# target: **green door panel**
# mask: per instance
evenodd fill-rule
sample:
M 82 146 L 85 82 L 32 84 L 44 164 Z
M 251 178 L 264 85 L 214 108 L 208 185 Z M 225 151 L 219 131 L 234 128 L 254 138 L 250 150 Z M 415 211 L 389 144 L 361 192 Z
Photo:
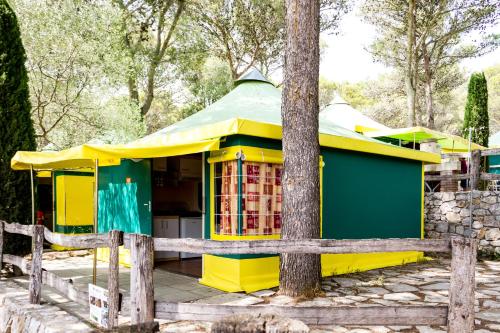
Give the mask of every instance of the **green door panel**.
M 393 238 L 420 238 L 421 234 L 422 200 L 422 162 L 370 154 L 366 154 L 344 150 L 327 149 L 323 148 L 321 152 L 325 163 L 323 171 L 323 238 L 334 239 Z
M 99 200 L 98 231 L 101 233 L 114 229 L 120 230 L 129 233 L 138 233 L 152 235 L 151 190 L 151 169 L 150 160 L 144 159 L 136 162 L 131 160 L 123 160 L 119 166 L 101 167 L 99 170 Z

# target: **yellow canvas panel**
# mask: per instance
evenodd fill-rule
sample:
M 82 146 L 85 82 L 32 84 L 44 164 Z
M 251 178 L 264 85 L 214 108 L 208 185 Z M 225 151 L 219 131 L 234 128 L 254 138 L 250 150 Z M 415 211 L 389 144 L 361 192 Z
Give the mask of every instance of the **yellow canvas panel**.
M 94 182 L 94 176 L 77 176 L 65 175 L 63 176 L 59 176 L 57 183 L 59 183 L 60 179 L 64 177 L 65 189 L 64 193 L 65 195 L 65 225 L 75 225 L 79 226 L 86 225 L 93 225 L 93 204 Z M 58 210 L 58 219 L 60 214 Z
M 243 291 L 249 293 L 254 291 L 276 287 L 279 285 L 279 256 L 251 259 L 235 259 L 222 257 L 211 255 L 203 255 L 203 276 L 199 283 L 228 292 L 238 292 Z M 327 276 L 351 273 L 416 262 L 423 259 L 423 253 L 419 252 L 398 252 L 394 253 L 345 254 L 327 254 L 321 256 L 322 268 L 322 275 Z
M 55 250 L 56 251 L 65 251 L 76 250 L 79 248 L 66 247 L 55 244 L 51 244 L 51 249 Z
M 120 246 L 119 249 L 119 264 L 125 267 L 131 267 L 131 258 L 130 251 L 129 249 L 125 249 L 124 246 Z M 109 262 L 110 250 L 109 248 L 98 248 L 97 251 L 97 260 L 105 262 Z
M 374 253 L 352 254 L 326 254 L 321 256 L 322 272 L 322 276 L 327 276 L 351 273 L 375 269 L 412 263 L 419 261 L 423 259 L 423 252 L 388 252 L 386 253 Z

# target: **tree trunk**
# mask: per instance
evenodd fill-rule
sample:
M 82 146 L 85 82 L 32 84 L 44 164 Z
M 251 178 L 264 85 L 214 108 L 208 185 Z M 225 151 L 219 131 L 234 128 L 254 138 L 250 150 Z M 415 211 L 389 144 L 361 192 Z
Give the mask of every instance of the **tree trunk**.
M 428 55 L 426 45 L 424 45 L 422 50 L 423 52 L 424 63 L 425 81 L 425 100 L 426 104 L 427 122 L 427 127 L 431 129 L 435 128 L 434 112 L 433 108 L 432 85 L 432 75 L 430 65 L 430 56 Z
M 407 101 L 408 114 L 407 117 L 407 126 L 410 127 L 415 126 L 416 118 L 415 112 L 416 104 L 416 82 L 415 78 L 416 66 L 416 58 L 414 54 L 415 38 L 415 0 L 409 0 L 408 15 L 407 47 L 406 58 L 405 87 L 406 85 Z
M 284 164 L 283 186 L 282 227 L 281 235 L 283 239 L 304 239 L 320 237 L 319 149 L 318 128 L 319 103 L 318 98 L 319 63 L 319 0 L 286 0 L 286 46 L 284 76 L 284 88 L 282 98 L 283 144 Z M 313 296 L 321 289 L 321 270 L 320 255 L 312 254 L 282 254 L 280 262 L 280 293 L 291 296 Z
M 136 78 L 131 74 L 130 74 L 128 79 L 128 83 L 129 97 L 131 101 L 136 103 L 139 104 L 139 96 Z

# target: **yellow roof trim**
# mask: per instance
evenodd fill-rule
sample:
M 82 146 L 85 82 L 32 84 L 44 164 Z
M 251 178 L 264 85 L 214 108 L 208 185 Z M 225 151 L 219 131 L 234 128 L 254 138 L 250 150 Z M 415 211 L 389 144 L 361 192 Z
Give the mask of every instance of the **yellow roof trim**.
M 403 158 L 422 161 L 428 163 L 440 163 L 441 159 L 440 155 L 396 146 L 380 142 L 373 142 L 319 133 L 320 146 L 327 147 L 336 148 L 356 151 Z M 282 139 L 282 131 L 281 126 L 277 125 L 263 123 L 242 119 L 238 119 L 239 125 L 239 132 L 234 134 L 240 134 L 263 137 L 274 139 Z
M 215 150 L 219 149 L 219 138 L 168 146 L 157 145 L 138 145 L 134 146 L 130 145 L 84 145 L 57 152 L 40 152 L 18 151 L 12 159 L 11 164 L 12 169 L 17 170 L 29 170 L 32 165 L 35 170 L 47 170 L 93 168 L 95 167 L 95 161 L 98 160 L 99 166 L 119 165 L 122 158 L 149 158 L 189 154 L 198 152 Z
M 220 137 L 238 134 L 282 140 L 282 129 L 281 125 L 265 123 L 238 118 L 228 120 L 199 127 L 193 130 L 182 131 L 155 136 L 149 136 L 125 145 L 84 145 L 57 152 L 28 152 L 18 151 L 11 162 L 11 167 L 15 170 L 29 170 L 32 164 L 35 170 L 45 170 L 93 168 L 96 158 L 99 162 L 99 166 L 119 165 L 122 158 L 149 158 L 180 155 L 206 151 L 211 151 L 219 149 L 219 141 Z M 403 158 L 422 161 L 429 163 L 440 163 L 440 155 L 395 146 L 389 144 L 362 140 L 327 134 L 319 133 L 319 140 L 321 146 Z

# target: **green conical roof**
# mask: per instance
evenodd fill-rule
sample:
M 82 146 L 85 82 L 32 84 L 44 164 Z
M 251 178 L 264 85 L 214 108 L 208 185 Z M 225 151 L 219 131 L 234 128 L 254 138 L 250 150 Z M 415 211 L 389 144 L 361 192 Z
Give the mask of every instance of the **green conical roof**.
M 281 90 L 275 87 L 260 74 L 256 69 L 249 73 L 238 80 L 239 84 L 231 91 L 219 100 L 200 111 L 180 121 L 150 135 L 144 139 L 160 135 L 168 135 L 196 129 L 197 128 L 226 121 L 233 119 L 242 119 L 281 126 Z M 329 122 L 320 122 L 320 133 L 333 135 L 380 143 L 380 141 L 366 137 L 362 135 Z

